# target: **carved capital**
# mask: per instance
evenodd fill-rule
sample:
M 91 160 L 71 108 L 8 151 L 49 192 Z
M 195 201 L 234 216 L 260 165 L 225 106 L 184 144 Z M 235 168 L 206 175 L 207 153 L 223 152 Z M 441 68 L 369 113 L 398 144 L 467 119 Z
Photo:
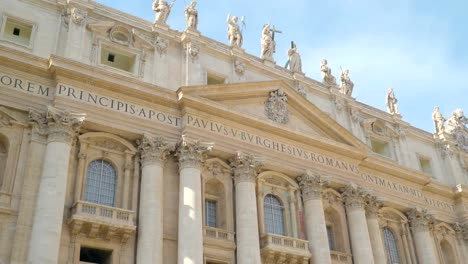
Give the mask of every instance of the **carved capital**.
M 297 180 L 301 189 L 302 195 L 304 201 L 321 199 L 321 195 L 323 190 L 323 187 L 328 185 L 331 181 L 329 179 L 322 176 L 307 169 L 306 173 L 298 177 L 297 176 Z
M 429 214 L 427 210 L 428 209 L 420 209 L 414 208 L 407 212 L 407 215 L 410 222 L 413 232 L 420 232 L 429 231 L 430 226 L 434 223 L 434 219 L 433 215 Z
M 251 182 L 255 183 L 256 178 L 259 170 L 262 167 L 262 163 L 253 156 L 253 155 L 241 152 L 237 152 L 235 156 L 230 160 L 230 164 L 233 169 L 235 182 L 237 184 L 243 182 Z
M 347 210 L 360 209 L 364 209 L 366 204 L 366 201 L 369 195 L 368 191 L 361 187 L 354 184 L 349 184 L 344 187 L 343 191 L 342 196 L 344 200 Z
M 139 154 L 140 152 L 142 166 L 154 164 L 163 164 L 166 159 L 169 152 L 174 150 L 174 146 L 168 144 L 164 138 L 160 137 L 152 137 L 148 135 L 144 135 L 141 140 L 137 140 L 138 148 Z M 131 165 L 130 162 L 127 162 L 129 169 Z
M 176 155 L 179 159 L 179 169 L 181 170 L 185 168 L 196 168 L 201 169 L 203 162 L 206 157 L 207 152 L 211 151 L 215 143 L 203 142 L 196 140 L 189 139 L 183 135 L 181 141 L 177 144 L 176 151 Z
M 453 224 L 452 226 L 455 232 L 456 237 L 459 239 L 468 239 L 468 226 L 467 224 L 463 224 L 456 222 L 458 223 Z
M 74 113 L 64 110 L 60 109 L 50 106 L 49 105 L 46 113 L 42 113 L 34 110 L 30 110 L 29 114 L 29 118 L 32 123 L 37 131 L 41 134 L 47 135 L 47 141 L 52 142 L 56 141 L 71 144 L 85 118 L 85 114 Z
M 383 204 L 384 203 L 375 196 L 369 195 L 366 200 L 366 204 L 365 209 L 366 207 L 366 213 L 368 217 L 373 218 L 377 218 L 378 216 L 379 210 L 382 208 Z

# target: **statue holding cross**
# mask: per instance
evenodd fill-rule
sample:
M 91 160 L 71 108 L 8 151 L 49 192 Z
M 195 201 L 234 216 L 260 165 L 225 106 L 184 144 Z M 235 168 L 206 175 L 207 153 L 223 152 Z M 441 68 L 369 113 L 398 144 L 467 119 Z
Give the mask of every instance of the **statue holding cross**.
M 273 55 L 276 50 L 276 45 L 274 37 L 275 37 L 275 33 L 282 33 L 281 31 L 277 30 L 274 26 L 270 27 L 270 24 L 266 24 L 263 28 L 262 32 L 261 45 L 261 58 L 267 60 L 274 62 Z

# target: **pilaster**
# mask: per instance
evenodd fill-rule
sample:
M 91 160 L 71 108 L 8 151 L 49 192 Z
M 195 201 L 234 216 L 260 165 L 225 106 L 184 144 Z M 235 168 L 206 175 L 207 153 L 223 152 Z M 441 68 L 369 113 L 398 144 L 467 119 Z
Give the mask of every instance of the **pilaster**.
M 407 212 L 408 218 L 410 222 L 411 228 L 413 235 L 416 248 L 417 258 L 420 263 L 435 264 L 439 264 L 439 257 L 437 253 L 435 244 L 434 239 L 430 231 L 434 221 L 433 215 L 429 214 L 426 209 L 420 209 L 414 208 Z

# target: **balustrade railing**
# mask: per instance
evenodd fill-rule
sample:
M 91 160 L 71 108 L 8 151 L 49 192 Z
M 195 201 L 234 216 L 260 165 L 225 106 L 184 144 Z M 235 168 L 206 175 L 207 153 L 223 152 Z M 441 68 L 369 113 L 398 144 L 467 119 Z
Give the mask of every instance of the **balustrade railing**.
M 230 241 L 234 241 L 234 233 L 226 230 L 212 227 L 205 226 L 203 229 L 204 235 L 205 237 L 209 237 L 217 239 L 225 240 Z
M 135 212 L 113 207 L 106 206 L 87 202 L 83 201 L 78 201 L 72 209 L 72 215 L 75 216 L 85 217 L 89 219 L 91 218 L 100 222 L 106 222 L 110 224 L 135 226 L 134 220 Z

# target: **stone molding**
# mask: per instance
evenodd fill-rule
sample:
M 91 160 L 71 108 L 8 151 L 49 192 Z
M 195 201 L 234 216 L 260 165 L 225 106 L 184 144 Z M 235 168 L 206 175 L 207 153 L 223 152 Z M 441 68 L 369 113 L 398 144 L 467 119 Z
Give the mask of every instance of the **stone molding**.
M 299 184 L 304 201 L 321 199 L 321 195 L 324 187 L 330 183 L 329 179 L 317 173 L 308 170 L 302 175 L 297 177 L 298 184 Z
M 411 210 L 407 212 L 407 215 L 413 232 L 422 232 L 429 231 L 430 227 L 433 225 L 434 221 L 434 217 L 433 215 L 429 213 L 427 209 L 423 209 L 413 208 Z
M 142 167 L 153 164 L 163 165 L 166 160 L 169 153 L 174 150 L 174 146 L 170 145 L 164 138 L 160 137 L 154 137 L 145 134 L 141 140 L 137 140 L 138 147 L 138 151 L 141 157 L 141 161 Z M 128 163 L 126 162 L 126 168 Z
M 43 135 L 47 135 L 47 142 L 61 142 L 71 144 L 73 140 L 77 134 L 85 118 L 85 114 L 76 113 L 72 113 L 68 111 L 61 109 L 56 108 L 52 106 L 48 106 L 46 112 L 41 112 L 31 109 L 30 108 L 29 115 L 29 119 L 33 124 L 34 128 L 39 134 Z
M 187 168 L 194 168 L 201 169 L 207 153 L 213 149 L 214 143 L 204 142 L 197 140 L 189 139 L 184 134 L 179 142 L 176 147 L 176 155 L 179 160 L 179 169 L 181 170 Z
M 457 222 L 452 225 L 452 226 L 455 232 L 456 237 L 459 239 L 464 239 L 468 240 L 468 225 L 466 224 L 462 224 Z
M 366 204 L 365 209 L 366 207 L 366 213 L 368 217 L 373 218 L 377 218 L 379 215 L 379 211 L 383 206 L 383 202 L 380 200 L 375 196 L 369 195 L 366 200 Z
M 256 178 L 258 174 L 259 169 L 263 166 L 262 162 L 261 162 L 252 155 L 238 151 L 234 157 L 230 159 L 230 164 L 233 170 L 234 174 L 235 184 L 243 182 L 248 182 L 255 183 Z
M 343 188 L 342 196 L 347 210 L 362 209 L 364 209 L 369 195 L 368 191 L 363 188 L 352 183 L 347 185 Z

